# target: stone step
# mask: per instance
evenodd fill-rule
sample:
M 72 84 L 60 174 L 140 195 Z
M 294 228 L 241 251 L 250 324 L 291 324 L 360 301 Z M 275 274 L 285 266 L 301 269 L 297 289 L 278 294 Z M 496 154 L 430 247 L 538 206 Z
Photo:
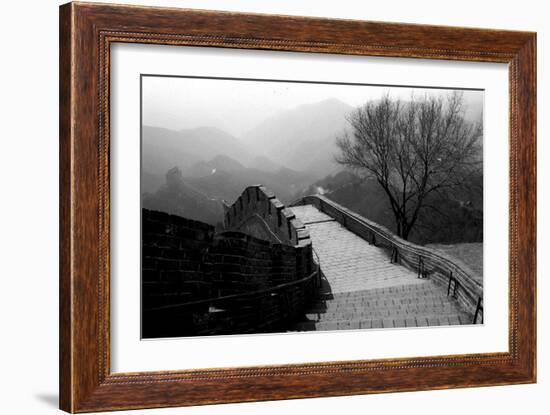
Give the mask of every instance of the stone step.
M 429 297 L 447 297 L 447 291 L 434 284 L 432 284 L 421 289 L 417 289 L 393 291 L 382 290 L 374 292 L 370 290 L 364 291 L 351 292 L 334 294 L 335 295 L 326 294 L 318 296 L 320 301 L 354 302 L 361 300 L 368 300 L 366 301 L 390 298 L 395 299 L 400 299 L 420 297 L 428 296 Z
M 324 312 L 338 310 L 347 310 L 366 311 L 370 310 L 402 308 L 410 306 L 435 306 L 433 307 L 443 306 L 447 304 L 456 304 L 456 300 L 444 298 L 427 298 L 426 297 L 416 299 L 412 298 L 403 300 L 393 301 L 391 299 L 360 302 L 349 302 L 343 303 L 328 301 L 324 303 L 319 302 L 312 305 L 307 308 L 307 311 L 316 312 Z
M 448 302 L 454 300 L 454 297 L 449 297 L 444 294 L 432 293 L 434 294 L 412 295 L 401 297 L 381 296 L 377 298 L 367 298 L 361 297 L 342 299 L 334 299 L 318 300 L 315 304 L 323 305 L 324 304 L 340 304 L 344 305 L 351 304 L 360 304 L 381 306 L 391 304 L 408 304 L 412 302 L 422 300 L 440 302 Z
M 424 327 L 429 326 L 445 326 L 467 324 L 472 324 L 472 317 L 465 313 L 455 313 L 447 315 L 423 315 L 405 318 L 378 318 L 350 320 L 335 320 L 318 322 L 314 321 L 304 321 L 297 323 L 294 329 L 298 331 L 325 330 L 361 329 L 382 328 Z
M 384 292 L 396 292 L 405 291 L 420 290 L 425 289 L 433 285 L 433 281 L 429 279 L 424 279 L 420 280 L 414 277 L 411 284 L 401 284 L 389 286 L 359 290 L 351 292 L 344 292 L 333 294 L 336 296 L 345 296 L 350 294 L 361 293 L 369 293 L 378 294 Z
M 435 309 L 428 307 L 416 307 L 404 309 L 389 309 L 383 310 L 379 309 L 370 311 L 340 312 L 317 313 L 313 312 L 306 313 L 306 318 L 310 320 L 320 321 L 341 320 L 347 320 L 376 318 L 383 318 L 396 316 L 414 316 L 427 314 L 440 315 L 446 315 L 455 314 L 462 311 L 458 307 L 452 306 Z
M 421 304 L 419 305 L 411 305 L 403 307 L 400 306 L 380 308 L 366 308 L 356 307 L 328 309 L 307 309 L 304 314 L 323 314 L 327 315 L 334 314 L 346 314 L 344 315 L 358 314 L 367 315 L 376 313 L 380 313 L 380 315 L 391 315 L 392 313 L 401 314 L 412 314 L 416 312 L 426 312 L 433 313 L 453 311 L 463 311 L 459 306 L 453 305 L 439 305 L 437 306 Z
M 317 255 L 323 275 L 323 284 L 321 288 L 324 292 L 317 301 L 306 309 L 304 320 L 296 326 L 296 330 L 328 330 L 395 327 L 439 326 L 446 325 L 471 324 L 472 318 L 468 313 L 472 310 L 463 310 L 456 299 L 447 296 L 447 286 L 429 279 L 418 279 L 416 271 L 401 265 L 391 263 L 387 251 L 351 232 L 312 205 L 303 205 L 292 208 L 297 218 L 301 220 L 309 232 L 314 250 Z
M 358 298 L 371 299 L 386 298 L 384 297 L 393 298 L 406 298 L 412 296 L 434 295 L 447 296 L 447 292 L 443 287 L 433 284 L 428 285 L 418 284 L 419 289 L 413 285 L 411 289 L 406 289 L 394 290 L 386 288 L 385 289 L 369 290 L 332 294 L 324 294 L 320 296 L 320 300 L 334 300 L 339 301 L 354 300 Z

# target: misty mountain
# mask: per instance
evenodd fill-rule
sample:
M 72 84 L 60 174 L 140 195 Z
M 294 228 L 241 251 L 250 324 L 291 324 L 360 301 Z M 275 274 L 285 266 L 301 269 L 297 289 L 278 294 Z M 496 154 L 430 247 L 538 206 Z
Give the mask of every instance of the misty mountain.
M 206 127 L 176 131 L 157 127 L 144 126 L 142 132 L 142 169 L 153 174 L 163 174 L 172 167 L 178 166 L 184 175 L 188 172 L 190 167 L 201 161 L 210 160 L 221 153 L 241 163 L 245 163 L 252 158 L 250 154 L 238 139 L 228 133 L 216 128 Z
M 267 157 L 262 155 L 254 157 L 248 164 L 248 167 L 252 168 L 256 168 L 264 171 L 271 172 L 275 172 L 281 169 L 281 165 L 277 164 Z
M 156 174 L 143 170 L 141 174 L 141 193 L 153 193 L 160 188 L 160 187 L 165 181 L 164 175 Z
M 185 181 L 180 170 L 176 167 L 168 171 L 165 176 L 165 182 L 155 193 L 142 193 L 142 207 L 148 209 L 166 212 L 171 214 L 175 214 L 189 219 L 196 220 L 214 225 L 223 222 L 223 207 L 220 201 L 212 199 L 196 189 Z
M 159 176 L 144 172 L 142 176 L 142 204 L 144 208 L 162 211 L 213 224 L 223 221 L 223 214 L 222 199 L 232 204 L 247 186 L 261 183 L 271 190 L 275 192 L 276 196 L 285 203 L 289 203 L 294 195 L 308 186 L 316 179 L 310 175 L 285 168 L 280 168 L 275 172 L 265 171 L 258 169 L 245 167 L 237 161 L 227 156 L 218 155 L 208 161 L 201 161 L 188 168 L 188 175 L 184 175 L 179 167 L 173 167 L 161 179 L 162 183 L 158 184 Z
M 287 203 L 292 200 L 293 195 L 310 185 L 316 178 L 309 174 L 285 168 L 281 168 L 276 172 L 262 170 L 255 168 L 248 168 L 241 165 L 237 162 L 226 157 L 217 157 L 207 162 L 200 162 L 192 168 L 192 174 L 184 179 L 196 189 L 211 198 L 221 200 L 225 200 L 231 203 L 250 185 L 261 184 L 273 191 L 278 198 Z
M 189 177 L 202 177 L 211 175 L 217 172 L 224 172 L 228 173 L 238 171 L 245 169 L 243 165 L 237 161 L 225 155 L 218 155 L 212 159 L 208 161 L 201 161 L 197 163 L 190 168 L 187 173 Z
M 268 157 L 276 163 L 298 171 L 306 171 L 314 174 L 323 175 L 334 172 L 338 168 L 332 158 L 336 152 L 335 138 L 343 132 L 347 126 L 346 117 L 354 108 L 336 99 L 329 99 L 317 103 L 304 105 L 280 113 L 265 120 L 242 137 L 244 143 L 248 145 L 257 153 Z

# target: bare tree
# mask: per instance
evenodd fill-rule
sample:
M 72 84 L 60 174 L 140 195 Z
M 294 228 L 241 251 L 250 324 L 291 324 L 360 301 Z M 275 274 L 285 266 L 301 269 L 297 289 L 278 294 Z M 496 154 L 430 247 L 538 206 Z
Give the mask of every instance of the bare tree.
M 480 145 L 482 134 L 481 122 L 473 123 L 464 119 L 462 92 L 454 92 L 445 97 L 426 96 L 420 99 L 412 97 L 410 101 L 403 101 L 386 96 L 379 101 L 369 102 L 353 111 L 348 118 L 351 130 L 336 140 L 341 153 L 335 157 L 337 162 L 360 173 L 364 177 L 374 177 L 387 195 L 396 223 L 397 234 L 406 240 L 418 219 L 420 211 L 425 207 L 427 196 L 435 192 L 444 192 L 464 184 L 470 175 L 479 174 L 482 168 Z

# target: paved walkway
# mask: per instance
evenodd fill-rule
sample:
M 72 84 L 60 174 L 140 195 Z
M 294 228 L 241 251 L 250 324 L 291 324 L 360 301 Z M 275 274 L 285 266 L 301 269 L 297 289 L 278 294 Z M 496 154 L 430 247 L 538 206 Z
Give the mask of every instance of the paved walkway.
M 390 258 L 385 251 L 371 244 L 348 230 L 332 218 L 311 205 L 291 207 L 295 215 L 306 227 L 310 233 L 313 247 L 320 260 L 321 269 L 330 286 L 330 292 L 334 294 L 338 293 L 349 292 L 407 284 L 424 284 L 426 280 L 418 279 L 415 272 L 405 267 L 390 263 Z
M 313 247 L 319 259 L 322 273 L 326 279 L 320 301 L 308 310 L 306 314 L 307 319 L 297 325 L 296 330 L 331 330 L 344 329 L 433 326 L 460 324 L 468 324 L 472 319 L 467 313 L 463 313 L 457 301 L 447 296 L 444 288 L 427 279 L 419 279 L 414 271 L 398 264 L 391 264 L 389 254 L 381 248 L 374 246 L 348 230 L 332 218 L 311 205 L 291 207 L 299 221 L 303 222 L 310 233 Z

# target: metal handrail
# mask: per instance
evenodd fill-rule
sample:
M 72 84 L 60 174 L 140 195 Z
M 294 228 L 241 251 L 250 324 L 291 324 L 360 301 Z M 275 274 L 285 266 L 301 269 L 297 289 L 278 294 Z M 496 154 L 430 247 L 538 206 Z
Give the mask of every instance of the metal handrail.
M 425 271 L 424 259 L 429 259 L 435 267 L 442 271 L 453 272 L 449 269 L 456 271 L 454 278 L 463 289 L 468 297 L 475 301 L 476 297 L 480 298 L 483 294 L 483 289 L 480 283 L 469 276 L 473 272 L 464 264 L 460 263 L 460 265 L 448 258 L 432 250 L 426 252 L 427 248 L 417 247 L 412 244 L 402 240 L 397 235 L 392 235 L 388 229 L 386 233 L 378 229 L 366 219 L 359 215 L 320 195 L 309 195 L 294 202 L 289 206 L 293 206 L 302 203 L 308 199 L 315 199 L 319 201 L 320 210 L 326 213 L 325 205 L 328 205 L 344 217 L 348 216 L 366 227 L 373 236 L 373 241 L 379 242 L 376 236 L 387 243 L 392 251 L 391 254 L 391 263 L 397 262 L 400 254 L 395 252 L 399 248 L 419 256 L 422 264 L 422 271 Z M 412 262 L 406 261 L 410 263 L 412 268 L 416 268 Z M 470 285 L 470 290 L 466 289 L 464 285 Z M 376 226 L 384 228 L 381 225 L 376 224 Z M 477 314 L 480 311 L 476 308 Z
M 407 244 L 399 240 L 400 239 L 397 235 L 388 236 L 382 232 L 376 229 L 370 224 L 364 218 L 357 214 L 343 210 L 341 206 L 336 203 L 318 195 L 311 195 L 301 199 L 309 198 L 316 198 L 325 203 L 329 204 L 343 215 L 349 215 L 367 227 L 368 227 L 370 232 L 380 237 L 389 243 L 393 247 L 399 247 L 410 251 L 420 256 L 423 252 L 417 248 L 410 246 L 406 246 Z M 456 269 L 468 274 L 469 269 L 465 270 L 462 265 L 458 265 L 445 257 L 436 252 L 430 252 L 430 256 L 432 256 L 442 265 L 451 265 Z M 480 284 L 472 279 L 471 281 L 476 285 Z M 295 201 L 291 206 L 300 201 Z M 387 233 L 390 233 L 389 229 Z
M 329 204 L 343 215 L 347 215 L 351 216 L 356 220 L 360 222 L 367 227 L 368 227 L 370 232 L 380 237 L 389 243 L 393 247 L 400 247 L 418 255 L 422 255 L 424 249 L 420 249 L 410 246 L 405 246 L 411 243 L 403 243 L 398 236 L 394 235 L 388 236 L 370 225 L 364 218 L 357 214 L 343 210 L 341 206 L 336 203 L 318 195 L 311 195 L 301 199 L 302 200 L 309 197 L 319 199 L 319 200 Z M 432 260 L 436 260 L 441 265 L 450 265 L 456 269 L 462 271 L 466 274 L 472 270 L 467 269 L 465 270 L 463 265 L 458 265 L 447 258 L 434 251 L 429 253 Z M 478 282 L 472 279 L 472 283 L 479 286 Z M 387 233 L 390 233 L 389 229 Z
M 483 314 L 484 310 L 483 309 L 483 298 L 480 296 L 478 300 L 475 313 L 473 319 L 473 324 L 477 324 L 478 315 L 481 313 L 481 324 L 483 324 L 484 317 Z
M 449 296 L 451 291 L 451 287 L 453 287 L 453 297 L 457 298 L 456 297 L 457 290 L 460 285 L 456 277 L 454 277 L 452 272 L 450 272 L 449 277 L 449 281 L 447 291 L 447 296 Z M 454 286 L 453 284 L 454 282 Z

